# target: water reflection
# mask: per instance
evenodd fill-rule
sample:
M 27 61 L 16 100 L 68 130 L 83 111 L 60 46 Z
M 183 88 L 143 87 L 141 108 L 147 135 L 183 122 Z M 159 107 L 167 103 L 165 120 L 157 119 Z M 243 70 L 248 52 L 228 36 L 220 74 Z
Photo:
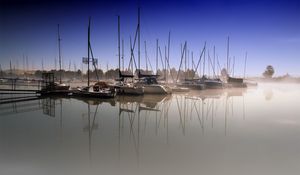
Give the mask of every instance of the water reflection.
M 270 101 L 272 99 L 273 95 L 273 90 L 270 88 L 268 88 L 264 90 L 265 100 Z
M 292 151 L 296 151 L 300 143 L 290 136 L 296 137 L 300 129 L 296 128 L 300 122 L 295 115 L 300 112 L 296 106 L 284 106 L 291 98 L 283 98 L 279 101 L 273 101 L 278 98 L 270 99 L 273 106 L 265 102 L 264 97 L 264 89 L 235 89 L 200 91 L 192 91 L 188 93 L 174 94 L 170 96 L 119 96 L 114 99 L 104 99 L 106 100 L 79 98 L 74 99 L 56 98 L 46 98 L 23 103 L 22 102 L 0 105 L 1 112 L 0 117 L 1 138 L 2 148 L 0 162 L 6 162 L 11 159 L 11 167 L 14 167 L 14 161 L 24 164 L 28 162 L 37 163 L 34 157 L 45 163 L 45 169 L 51 169 L 51 167 L 60 167 L 56 174 L 100 174 L 198 174 L 200 169 L 205 174 L 219 174 L 223 172 L 227 174 L 251 174 L 245 172 L 250 162 L 258 161 L 255 173 L 266 172 L 273 174 L 281 171 L 265 166 L 259 166 L 271 162 L 277 165 L 276 160 L 281 157 L 287 158 L 293 155 L 288 152 L 277 153 L 281 150 L 274 143 L 291 146 Z M 287 96 L 299 97 L 294 99 L 295 104 L 300 100 L 299 91 L 287 92 L 279 92 Z M 290 117 L 283 119 L 295 125 L 286 126 L 280 114 L 282 110 Z M 212 168 L 212 166 L 227 168 L 221 171 L 217 168 Z M 15 172 L 1 165 L 1 169 L 6 168 L 8 172 Z M 265 156 L 272 153 L 276 159 Z M 300 160 L 295 155 L 293 161 Z M 292 171 L 297 172 L 296 165 Z M 32 156 L 22 157 L 23 154 Z M 273 91 L 278 96 L 278 91 Z

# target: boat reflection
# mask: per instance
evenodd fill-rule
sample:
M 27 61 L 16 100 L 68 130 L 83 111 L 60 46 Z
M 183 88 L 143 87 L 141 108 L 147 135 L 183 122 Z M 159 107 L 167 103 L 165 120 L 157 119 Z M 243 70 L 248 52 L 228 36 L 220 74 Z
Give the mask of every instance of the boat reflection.
M 95 155 L 101 151 L 99 148 L 99 142 L 105 142 L 101 139 L 106 139 L 113 140 L 111 144 L 114 144 L 111 149 L 114 149 L 118 156 L 117 160 L 121 162 L 128 158 L 128 153 L 134 155 L 134 161 L 139 165 L 143 152 L 150 140 L 159 142 L 168 145 L 172 143 L 174 136 L 189 136 L 192 131 L 197 131 L 196 134 L 201 135 L 210 134 L 213 132 L 223 132 L 227 137 L 230 120 L 234 116 L 241 114 L 245 119 L 245 111 L 244 96 L 247 92 L 247 89 L 214 89 L 216 90 L 196 91 L 191 91 L 187 93 L 183 93 L 168 95 L 157 95 L 129 96 L 121 95 L 111 99 L 87 98 L 79 98 L 81 97 L 67 99 L 63 98 L 48 98 L 40 99 L 40 108 L 43 113 L 52 117 L 59 116 L 60 139 L 67 139 L 62 135 L 67 135 L 67 130 L 71 128 L 69 126 L 76 118 L 81 118 L 81 129 L 87 142 L 86 149 L 88 153 L 89 160 L 92 164 Z M 69 116 L 70 111 L 74 111 L 71 119 Z M 70 107 L 67 100 L 75 104 Z M 240 100 L 243 100 L 243 105 L 240 109 Z M 105 136 L 100 134 L 105 132 Z M 172 138 L 168 133 L 172 133 Z M 56 106 L 60 103 L 60 107 Z M 75 106 L 78 105 L 78 110 Z

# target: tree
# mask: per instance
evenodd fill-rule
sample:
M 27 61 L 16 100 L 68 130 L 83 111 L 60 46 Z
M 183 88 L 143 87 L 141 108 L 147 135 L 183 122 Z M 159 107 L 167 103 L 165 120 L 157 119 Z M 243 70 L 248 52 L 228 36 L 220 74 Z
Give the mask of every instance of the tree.
M 229 75 L 226 68 L 223 68 L 221 71 L 221 76 L 223 77 L 227 77 L 225 78 L 229 77 Z
M 269 65 L 266 67 L 266 69 L 263 74 L 264 77 L 267 78 L 272 78 L 273 75 L 275 71 L 274 70 L 273 66 Z

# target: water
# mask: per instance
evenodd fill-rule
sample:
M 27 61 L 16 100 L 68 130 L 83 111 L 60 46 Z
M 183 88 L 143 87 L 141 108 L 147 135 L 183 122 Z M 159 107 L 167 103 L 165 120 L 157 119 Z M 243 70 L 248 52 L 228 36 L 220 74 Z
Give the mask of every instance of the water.
M 260 84 L 257 88 L 209 91 L 194 91 L 187 94 L 174 94 L 170 96 L 118 97 L 114 100 L 110 100 L 51 98 L 0 105 L 0 174 L 7 175 L 20 174 L 24 175 L 41 174 L 58 175 L 101 174 L 143 175 L 162 174 L 171 175 L 194 174 L 217 175 L 222 174 L 235 175 L 300 174 L 300 148 L 300 85 L 294 84 Z

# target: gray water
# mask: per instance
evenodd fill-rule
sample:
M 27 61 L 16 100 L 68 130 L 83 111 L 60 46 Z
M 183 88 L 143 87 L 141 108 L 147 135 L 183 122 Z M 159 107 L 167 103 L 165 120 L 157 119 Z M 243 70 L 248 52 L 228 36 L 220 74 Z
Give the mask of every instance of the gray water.
M 159 174 L 174 175 L 190 174 L 219 175 L 235 175 L 300 174 L 300 84 L 259 84 L 257 88 L 204 91 L 195 91 L 167 96 L 120 97 L 110 100 L 88 99 L 48 98 L 23 102 L 4 104 L 0 105 L 0 175 L 44 175 L 81 175 L 97 174 L 112 175 L 116 174 L 129 175 Z

